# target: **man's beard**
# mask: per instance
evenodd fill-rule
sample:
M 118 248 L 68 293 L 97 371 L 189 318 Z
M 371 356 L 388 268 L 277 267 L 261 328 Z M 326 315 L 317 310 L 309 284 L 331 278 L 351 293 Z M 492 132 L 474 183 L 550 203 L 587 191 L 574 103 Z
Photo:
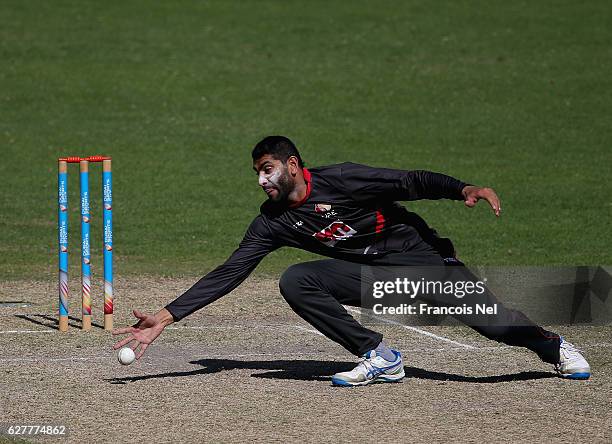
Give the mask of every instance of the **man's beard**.
M 286 201 L 289 195 L 293 189 L 293 184 L 289 173 L 288 168 L 284 168 L 276 184 L 274 185 L 278 193 L 277 193 L 276 197 L 269 197 L 269 199 L 275 202 L 281 202 Z

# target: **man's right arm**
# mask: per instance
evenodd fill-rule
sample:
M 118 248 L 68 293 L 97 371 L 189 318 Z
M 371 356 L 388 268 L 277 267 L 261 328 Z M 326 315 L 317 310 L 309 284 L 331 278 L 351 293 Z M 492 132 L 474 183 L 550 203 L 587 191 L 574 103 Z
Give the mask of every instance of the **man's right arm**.
M 118 349 L 129 344 L 136 353 L 136 358 L 140 359 L 149 345 L 160 335 L 167 325 L 179 320 L 221 297 L 236 288 L 247 277 L 263 258 L 267 254 L 280 246 L 274 238 L 266 220 L 261 215 L 253 220 L 239 246 L 226 262 L 205 276 L 187 291 L 154 315 L 148 315 L 134 309 L 134 316 L 139 320 L 134 326 L 121 328 L 114 330 L 112 335 L 130 335 L 114 344 L 113 348 Z
M 245 280 L 267 254 L 279 247 L 275 241 L 264 217 L 259 215 L 252 222 L 239 246 L 226 261 L 201 279 L 188 290 L 164 308 L 172 315 L 175 322 L 211 303 L 235 289 Z

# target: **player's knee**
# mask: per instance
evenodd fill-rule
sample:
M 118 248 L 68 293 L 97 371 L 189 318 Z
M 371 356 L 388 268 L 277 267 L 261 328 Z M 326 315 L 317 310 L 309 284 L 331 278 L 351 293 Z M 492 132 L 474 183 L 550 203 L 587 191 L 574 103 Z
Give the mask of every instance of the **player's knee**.
M 301 263 L 288 267 L 279 279 L 279 289 L 284 298 L 288 301 L 298 299 L 301 292 L 301 285 L 305 278 L 306 274 Z

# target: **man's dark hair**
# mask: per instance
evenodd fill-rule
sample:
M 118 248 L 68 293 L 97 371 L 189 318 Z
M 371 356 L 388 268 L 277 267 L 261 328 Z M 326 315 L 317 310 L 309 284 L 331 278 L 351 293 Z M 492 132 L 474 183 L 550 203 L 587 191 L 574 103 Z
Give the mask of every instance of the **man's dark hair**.
M 291 140 L 283 136 L 267 136 L 258 143 L 257 143 L 252 152 L 252 159 L 255 161 L 263 156 L 267 154 L 271 155 L 274 159 L 279 160 L 286 164 L 289 157 L 294 156 L 298 159 L 298 167 L 303 168 L 304 164 L 297 149 Z

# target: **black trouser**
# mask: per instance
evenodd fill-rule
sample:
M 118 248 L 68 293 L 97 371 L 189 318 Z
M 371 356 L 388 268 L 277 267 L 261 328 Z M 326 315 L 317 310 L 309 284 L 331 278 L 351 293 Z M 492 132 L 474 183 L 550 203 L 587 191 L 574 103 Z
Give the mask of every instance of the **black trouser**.
M 289 267 L 280 278 L 279 285 L 282 295 L 296 313 L 328 338 L 338 343 L 354 354 L 360 356 L 377 347 L 383 338 L 382 334 L 368 329 L 355 320 L 342 305 L 361 306 L 361 264 L 335 259 L 327 259 L 297 264 Z M 525 315 L 518 311 L 507 309 L 487 290 L 478 301 L 489 305 L 496 303 L 499 310 L 493 321 L 487 325 L 475 325 L 472 317 L 459 315 L 454 317 L 488 338 L 508 345 L 525 347 L 535 352 L 544 362 L 555 363 L 559 361 L 560 336 L 545 330 L 531 322 Z M 402 265 L 426 266 L 442 264 L 441 258 L 432 254 L 402 254 Z M 421 296 L 417 297 L 427 302 L 427 296 Z

